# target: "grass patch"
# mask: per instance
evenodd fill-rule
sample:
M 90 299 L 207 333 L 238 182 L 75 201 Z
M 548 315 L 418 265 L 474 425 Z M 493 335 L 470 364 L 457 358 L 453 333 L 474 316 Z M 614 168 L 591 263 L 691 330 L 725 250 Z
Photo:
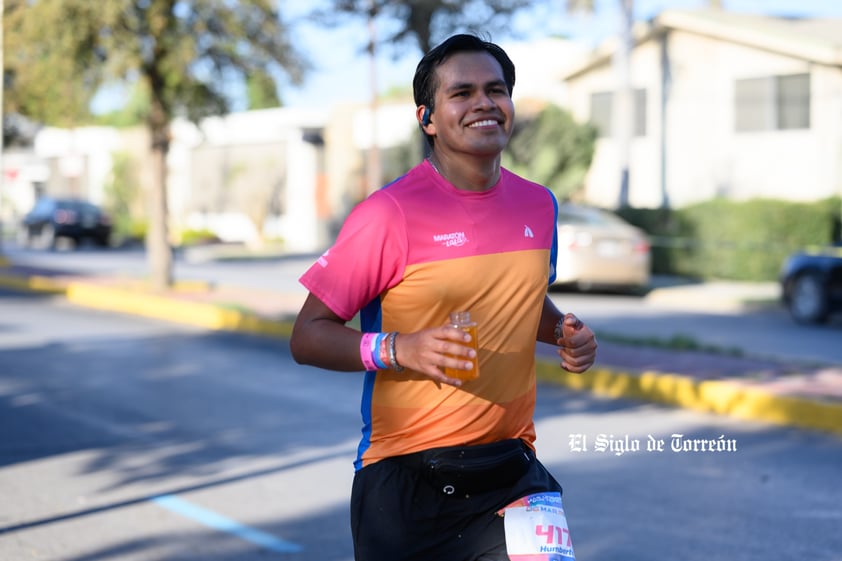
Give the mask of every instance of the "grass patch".
M 226 301 L 216 302 L 214 305 L 219 307 L 223 309 L 238 312 L 244 314 L 254 314 L 254 311 L 248 307 L 242 304 L 236 302 Z
M 679 351 L 688 351 L 703 352 L 734 357 L 741 357 L 745 354 L 739 347 L 723 347 L 715 345 L 702 344 L 692 337 L 685 334 L 678 334 L 666 339 L 652 336 L 642 337 L 635 337 L 601 332 L 597 334 L 598 339 L 616 343 L 633 346 L 640 346 Z

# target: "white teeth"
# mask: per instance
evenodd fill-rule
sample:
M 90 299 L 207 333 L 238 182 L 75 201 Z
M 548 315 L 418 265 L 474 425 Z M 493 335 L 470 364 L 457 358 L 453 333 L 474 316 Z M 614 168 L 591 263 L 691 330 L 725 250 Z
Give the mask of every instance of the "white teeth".
M 483 120 L 472 124 L 468 126 L 472 128 L 475 127 L 480 127 L 485 126 L 496 125 L 498 121 L 492 120 Z

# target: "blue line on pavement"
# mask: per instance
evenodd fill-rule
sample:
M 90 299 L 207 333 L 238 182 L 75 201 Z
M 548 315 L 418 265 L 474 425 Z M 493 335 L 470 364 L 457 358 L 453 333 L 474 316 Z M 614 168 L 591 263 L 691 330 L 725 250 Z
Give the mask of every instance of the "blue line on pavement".
M 217 530 L 234 535 L 243 540 L 275 552 L 284 553 L 294 553 L 302 551 L 302 547 L 297 544 L 280 539 L 262 531 L 249 527 L 216 513 L 193 504 L 173 495 L 161 495 L 149 499 L 160 506 L 185 517 Z

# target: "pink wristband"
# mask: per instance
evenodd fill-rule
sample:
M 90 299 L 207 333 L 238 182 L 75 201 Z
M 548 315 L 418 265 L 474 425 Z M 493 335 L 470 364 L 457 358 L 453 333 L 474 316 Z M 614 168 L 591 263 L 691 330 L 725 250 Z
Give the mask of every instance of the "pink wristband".
M 374 371 L 378 369 L 372 358 L 372 351 L 371 347 L 372 341 L 379 334 L 375 333 L 363 333 L 360 344 L 360 357 L 363 364 L 367 371 Z

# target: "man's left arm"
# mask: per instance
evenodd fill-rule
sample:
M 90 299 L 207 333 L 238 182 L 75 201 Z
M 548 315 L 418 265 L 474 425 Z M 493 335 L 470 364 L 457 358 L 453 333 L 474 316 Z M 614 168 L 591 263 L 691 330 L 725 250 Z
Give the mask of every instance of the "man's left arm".
M 571 372 L 578 373 L 584 372 L 593 365 L 596 357 L 597 342 L 594 334 L 591 329 L 572 313 L 563 314 L 555 305 L 547 294 L 544 299 L 537 337 L 538 341 L 558 346 L 558 353 L 561 359 L 561 367 Z

